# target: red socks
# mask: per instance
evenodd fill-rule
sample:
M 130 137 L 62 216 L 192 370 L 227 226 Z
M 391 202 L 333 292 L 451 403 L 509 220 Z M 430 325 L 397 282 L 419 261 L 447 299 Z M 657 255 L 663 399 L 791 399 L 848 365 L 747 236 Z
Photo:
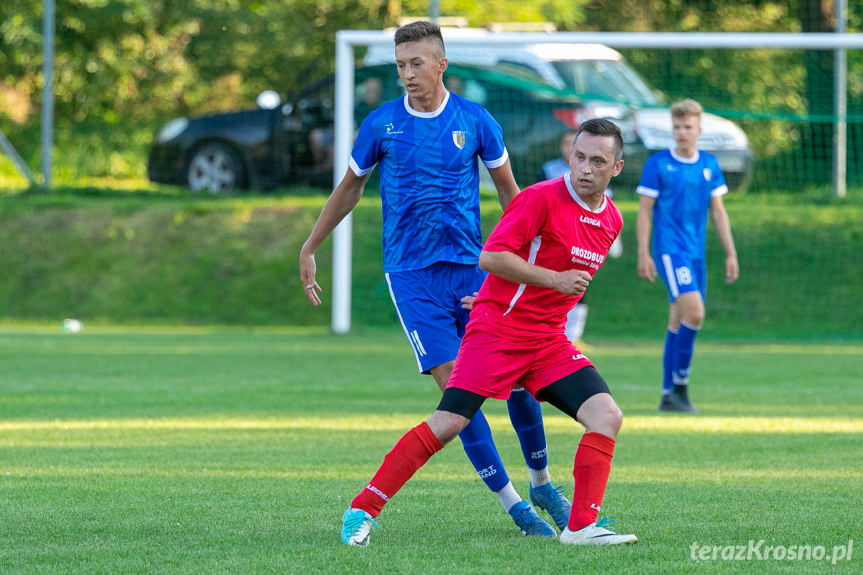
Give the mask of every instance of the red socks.
M 615 440 L 603 434 L 592 432 L 583 435 L 575 456 L 573 474 L 575 482 L 571 513 L 568 522 L 568 526 L 571 531 L 576 531 L 593 523 L 597 520 L 610 472 L 612 458 L 615 444 Z
M 444 447 L 433 433 L 427 423 L 423 422 L 406 433 L 385 457 L 382 464 L 368 486 L 353 499 L 350 507 L 365 510 L 375 518 L 389 500 L 413 475 L 421 467 L 429 460 L 432 455 Z
M 443 446 L 432 432 L 427 423 L 423 422 L 406 433 L 385 457 L 382 464 L 369 484 L 352 500 L 351 507 L 367 511 L 372 517 L 376 517 L 392 496 Z M 598 516 L 610 472 L 615 440 L 599 433 L 592 432 L 583 435 L 575 456 L 573 472 L 575 483 L 572 508 L 568 524 L 570 531 L 576 531 L 595 522 Z

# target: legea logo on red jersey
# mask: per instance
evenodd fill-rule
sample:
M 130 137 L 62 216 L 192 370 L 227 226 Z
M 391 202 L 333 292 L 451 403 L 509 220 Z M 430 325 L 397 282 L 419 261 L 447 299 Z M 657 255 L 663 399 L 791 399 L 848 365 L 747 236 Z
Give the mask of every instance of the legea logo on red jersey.
M 601 227 L 601 223 L 600 220 L 582 215 L 579 219 L 580 222 L 588 224 L 597 227 Z

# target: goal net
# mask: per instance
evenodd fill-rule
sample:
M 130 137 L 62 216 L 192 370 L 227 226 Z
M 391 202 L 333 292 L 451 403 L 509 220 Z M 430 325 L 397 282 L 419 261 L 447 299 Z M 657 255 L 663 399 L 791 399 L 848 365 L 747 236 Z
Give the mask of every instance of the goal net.
M 443 30 L 450 67 L 444 79 L 448 89 L 484 105 L 502 126 L 517 183 L 523 188 L 542 178 L 543 164 L 560 156 L 560 137 L 589 117 L 607 117 L 621 125 L 625 142 L 625 172 L 612 183 L 616 197 L 633 198 L 642 165 L 650 154 L 673 146 L 669 104 L 685 97 L 697 99 L 705 107 L 699 148 L 717 155 L 732 193 L 794 193 L 822 188 L 843 196 L 847 188 L 860 187 L 863 174 L 863 39 L 860 34 L 588 33 L 496 33 L 477 30 Z M 365 113 L 376 106 L 370 95 L 385 101 L 399 96 L 401 90 L 394 66 L 393 31 L 342 31 L 336 37 L 335 180 L 340 180 L 346 169 L 355 130 Z M 349 218 L 337 229 L 334 243 L 333 330 L 338 334 L 350 330 L 351 223 Z

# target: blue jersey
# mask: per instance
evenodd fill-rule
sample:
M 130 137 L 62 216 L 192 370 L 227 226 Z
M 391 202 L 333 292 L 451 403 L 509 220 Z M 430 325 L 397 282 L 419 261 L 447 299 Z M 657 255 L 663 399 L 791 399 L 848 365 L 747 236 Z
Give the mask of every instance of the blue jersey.
M 725 180 L 715 156 L 699 150 L 694 158 L 682 158 L 670 149 L 653 154 L 646 162 L 637 193 L 656 199 L 653 216 L 652 249 L 654 256 L 665 254 L 679 254 L 694 260 L 703 260 L 705 256 L 706 226 L 711 197 L 720 196 L 728 191 Z
M 410 108 L 407 96 L 385 104 L 367 116 L 361 125 L 351 154 L 350 167 L 357 176 L 364 176 L 379 163 L 383 216 L 383 255 L 385 272 L 420 270 L 441 261 L 476 265 L 482 245 L 479 203 L 479 177 L 478 156 L 488 168 L 501 167 L 508 158 L 500 126 L 482 106 L 449 93 L 435 112 L 425 113 Z
M 557 159 L 545 162 L 542 167 L 542 172 L 545 180 L 555 179 L 571 172 L 571 168 L 569 164 L 561 158 L 557 158 Z

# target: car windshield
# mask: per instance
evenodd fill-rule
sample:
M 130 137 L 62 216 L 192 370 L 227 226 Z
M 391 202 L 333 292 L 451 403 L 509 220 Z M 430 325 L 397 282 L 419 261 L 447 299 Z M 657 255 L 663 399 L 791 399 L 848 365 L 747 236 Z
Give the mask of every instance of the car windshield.
M 551 62 L 568 87 L 580 93 L 591 97 L 638 106 L 657 106 L 659 102 L 650 89 L 638 75 L 622 61 L 616 60 L 569 60 Z

